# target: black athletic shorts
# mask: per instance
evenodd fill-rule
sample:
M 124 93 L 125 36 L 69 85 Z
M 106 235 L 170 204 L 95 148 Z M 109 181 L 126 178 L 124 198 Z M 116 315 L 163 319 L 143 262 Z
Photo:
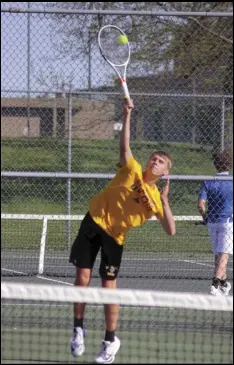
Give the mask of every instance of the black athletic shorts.
M 99 269 L 99 273 L 101 278 L 107 280 L 114 280 L 118 275 L 120 267 L 123 249 L 123 246 L 119 245 L 116 241 L 94 222 L 90 214 L 87 213 L 82 222 L 77 236 L 72 246 L 70 256 L 69 262 L 73 263 L 76 267 L 83 268 L 88 268 L 92 269 L 94 265 L 95 260 L 100 248 L 101 248 L 101 261 Z

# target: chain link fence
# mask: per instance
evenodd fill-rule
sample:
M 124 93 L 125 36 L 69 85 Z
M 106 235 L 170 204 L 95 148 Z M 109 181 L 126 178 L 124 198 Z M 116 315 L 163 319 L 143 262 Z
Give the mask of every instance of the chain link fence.
M 101 57 L 97 43 L 97 33 L 101 25 L 114 24 L 125 30 L 131 45 L 131 58 L 127 73 L 129 90 L 135 105 L 131 123 L 131 147 L 136 158 L 144 167 L 151 152 L 157 150 L 165 150 L 171 154 L 173 159 L 172 176 L 177 176 L 171 185 L 170 199 L 174 216 L 197 216 L 197 198 L 200 185 L 199 177 L 216 175 L 211 156 L 213 151 L 217 149 L 233 151 L 233 70 L 232 35 L 233 23 L 231 3 L 225 3 L 226 7 L 214 7 L 216 14 L 212 13 L 209 3 L 199 3 L 191 8 L 183 8 L 183 2 L 170 5 L 155 5 L 151 3 L 128 3 L 128 10 L 124 9 L 124 3 L 106 3 L 109 10 L 89 10 L 87 2 L 80 10 L 81 3 L 53 3 L 36 3 L 37 10 L 28 3 L 2 3 L 2 73 L 1 96 L 2 172 L 2 212 L 24 214 L 85 214 L 88 206 L 88 200 L 106 186 L 111 174 L 115 174 L 115 165 L 118 160 L 118 144 L 123 115 L 122 91 L 113 70 Z M 185 222 L 177 234 L 186 243 L 191 236 L 197 236 L 197 241 L 207 239 L 206 232 L 189 230 Z M 67 173 L 66 178 L 59 177 L 58 173 Z M 72 173 L 79 173 L 79 178 L 72 178 Z

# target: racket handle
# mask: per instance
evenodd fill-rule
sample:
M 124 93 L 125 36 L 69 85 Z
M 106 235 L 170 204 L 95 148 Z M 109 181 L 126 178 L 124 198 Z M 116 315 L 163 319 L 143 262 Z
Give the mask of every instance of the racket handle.
M 124 94 L 124 97 L 130 99 L 130 95 L 128 89 L 128 85 L 127 87 L 126 79 L 125 81 L 122 77 L 120 80 L 121 80 L 121 83 Z

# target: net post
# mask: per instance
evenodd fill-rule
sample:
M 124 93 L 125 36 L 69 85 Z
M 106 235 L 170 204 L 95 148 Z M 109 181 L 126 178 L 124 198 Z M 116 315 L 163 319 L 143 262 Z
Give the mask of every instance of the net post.
M 46 241 L 47 229 L 47 225 L 48 217 L 46 216 L 44 216 L 43 221 L 43 225 L 41 238 L 40 249 L 39 261 L 38 268 L 38 274 L 41 275 L 43 274 L 44 270 L 44 263 L 45 249 Z

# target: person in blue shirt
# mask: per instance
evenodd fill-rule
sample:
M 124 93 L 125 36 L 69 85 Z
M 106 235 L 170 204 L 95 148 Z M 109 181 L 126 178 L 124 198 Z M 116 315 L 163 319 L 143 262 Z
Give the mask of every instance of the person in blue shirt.
M 232 286 L 227 280 L 227 267 L 229 255 L 233 253 L 233 181 L 229 180 L 215 180 L 213 181 L 204 181 L 201 186 L 198 198 L 198 209 L 203 218 L 203 224 L 207 224 L 210 238 L 211 238 L 212 248 L 215 255 L 215 271 L 214 276 L 210 290 L 210 294 L 215 296 L 228 295 Z M 219 152 L 215 152 L 212 157 L 217 172 L 216 176 L 230 176 L 229 171 L 232 166 L 232 161 L 231 156 L 226 150 Z M 206 212 L 206 201 L 208 204 L 208 208 Z

